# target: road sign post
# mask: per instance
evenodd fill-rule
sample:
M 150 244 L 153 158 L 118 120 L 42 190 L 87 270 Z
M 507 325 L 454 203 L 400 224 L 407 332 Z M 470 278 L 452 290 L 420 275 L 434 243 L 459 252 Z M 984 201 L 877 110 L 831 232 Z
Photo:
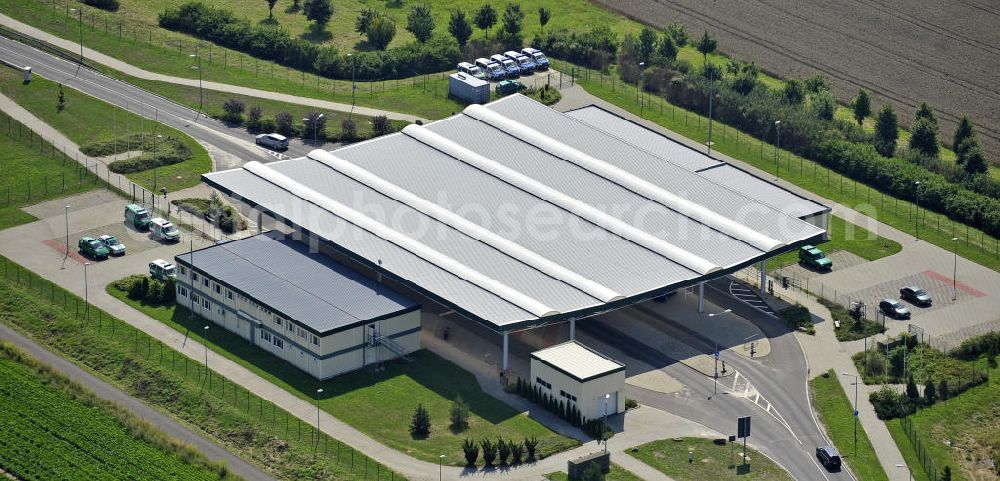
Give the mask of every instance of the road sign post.
M 750 465 L 747 461 L 747 439 L 750 435 L 751 427 L 751 420 L 750 416 L 738 418 L 737 438 L 742 438 L 744 442 L 743 459 L 743 465 Z

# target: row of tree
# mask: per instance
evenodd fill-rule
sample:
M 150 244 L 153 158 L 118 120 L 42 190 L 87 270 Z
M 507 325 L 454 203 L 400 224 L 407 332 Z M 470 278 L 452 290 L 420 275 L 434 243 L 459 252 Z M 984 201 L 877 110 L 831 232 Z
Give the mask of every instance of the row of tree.
M 273 118 L 263 118 L 263 108 L 258 105 L 251 106 L 248 111 L 244 102 L 239 99 L 231 98 L 224 103 L 222 119 L 231 124 L 244 126 L 251 132 L 275 132 L 288 137 L 298 136 L 306 139 L 342 141 L 353 141 L 360 140 L 366 137 L 358 132 L 357 124 L 350 116 L 342 120 L 339 134 L 330 134 L 327 129 L 327 115 L 316 111 L 308 112 L 302 119 L 301 123 L 296 123 L 296 117 L 286 111 L 281 111 L 274 114 Z M 372 118 L 372 129 L 370 139 L 391 133 L 393 129 L 391 122 L 384 114 Z
M 500 437 L 495 441 L 485 437 L 477 443 L 471 439 L 463 439 L 462 447 L 467 466 L 472 467 L 476 465 L 481 452 L 485 468 L 492 467 L 496 461 L 502 466 L 511 466 L 520 464 L 524 462 L 532 462 L 536 460 L 537 438 L 532 436 L 520 441 L 506 440 Z

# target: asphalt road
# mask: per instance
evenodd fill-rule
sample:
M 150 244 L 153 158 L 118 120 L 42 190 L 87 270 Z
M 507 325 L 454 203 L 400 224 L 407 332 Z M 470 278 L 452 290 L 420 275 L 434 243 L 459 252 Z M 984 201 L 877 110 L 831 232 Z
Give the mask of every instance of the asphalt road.
M 334 149 L 338 144 L 305 142 L 301 139 L 291 139 L 289 150 L 278 153 L 254 145 L 254 136 L 242 128 L 230 127 L 220 121 L 203 116 L 196 111 L 147 91 L 88 69 L 5 37 L 0 37 L 0 57 L 13 63 L 32 67 L 33 72 L 47 79 L 59 82 L 122 108 L 150 119 L 157 119 L 162 123 L 186 133 L 204 145 L 214 147 L 211 151 L 215 164 L 214 171 L 235 168 L 250 160 L 267 161 L 291 157 L 302 157 L 315 148 Z
M 738 355 L 725 355 L 727 364 L 748 378 L 762 395 L 770 401 L 791 427 L 792 432 L 747 399 L 732 395 L 720 388 L 719 394 L 713 395 L 714 384 L 711 378 L 651 347 L 618 327 L 623 322 L 643 322 L 652 325 L 666 336 L 684 340 L 689 346 L 707 354 L 714 352 L 714 341 L 698 334 L 644 306 L 635 307 L 615 312 L 612 316 L 599 316 L 578 324 L 578 335 L 589 343 L 608 345 L 646 364 L 661 369 L 684 385 L 684 389 L 678 393 L 664 394 L 629 385 L 629 396 L 642 403 L 691 419 L 719 432 L 735 434 L 736 417 L 750 415 L 753 421 L 752 443 L 789 471 L 795 479 L 851 479 L 846 471 L 829 473 L 815 459 L 815 447 L 829 443 L 814 419 L 808 397 L 807 369 L 804 354 L 794 337 L 781 322 L 767 317 L 729 296 L 723 288 L 729 279 L 721 279 L 706 289 L 706 298 L 713 303 L 733 309 L 734 314 L 749 320 L 762 330 L 769 339 L 771 350 L 767 357 L 752 360 Z
M 225 462 L 230 472 L 248 481 L 275 481 L 275 479 L 209 440 L 191 431 L 168 416 L 146 405 L 142 401 L 123 392 L 70 362 L 55 354 L 14 330 L 5 324 L 0 323 L 0 337 L 15 345 L 33 358 L 59 372 L 75 382 L 80 384 L 100 398 L 110 401 L 126 409 L 132 414 L 148 422 L 176 440 L 194 447 L 212 461 L 220 461 Z

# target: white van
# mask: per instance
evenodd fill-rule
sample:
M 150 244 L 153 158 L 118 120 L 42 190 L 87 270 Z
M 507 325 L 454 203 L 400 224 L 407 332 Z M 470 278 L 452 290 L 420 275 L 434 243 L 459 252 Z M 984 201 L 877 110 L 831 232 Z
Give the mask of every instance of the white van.
M 546 70 L 549 66 L 549 62 L 547 58 L 544 53 L 536 49 L 528 47 L 521 50 L 521 53 L 531 58 L 536 66 L 536 70 Z
M 162 218 L 157 217 L 152 219 L 150 225 L 150 230 L 154 238 L 170 242 L 178 242 L 180 239 L 180 232 L 172 223 Z
M 174 265 L 162 259 L 157 259 L 149 263 L 149 272 L 151 277 L 158 280 L 165 281 L 171 278 L 176 278 L 176 269 Z
M 503 80 L 507 75 L 507 73 L 500 64 L 491 60 L 484 58 L 477 58 L 475 61 L 475 65 L 481 69 L 486 73 L 488 80 L 495 81 Z
M 483 70 L 478 67 L 467 62 L 462 62 L 457 65 L 457 71 L 471 76 L 481 80 L 486 80 L 486 74 Z

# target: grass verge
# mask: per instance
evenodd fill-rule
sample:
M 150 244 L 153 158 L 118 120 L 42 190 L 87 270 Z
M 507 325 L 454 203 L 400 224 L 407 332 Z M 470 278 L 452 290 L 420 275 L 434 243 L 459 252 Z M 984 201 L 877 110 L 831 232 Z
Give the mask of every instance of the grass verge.
M 0 320 L 20 330 L 67 359 L 89 370 L 113 385 L 176 418 L 187 426 L 279 478 L 288 479 L 393 481 L 401 477 L 361 453 L 325 435 L 317 436 L 312 426 L 211 371 L 206 371 L 203 366 L 125 323 L 92 306 L 88 306 L 78 297 L 1 256 L 3 274 L 0 278 Z
M 915 235 L 919 229 L 920 238 L 950 251 L 956 248 L 959 255 L 994 270 L 1000 269 L 1000 240 L 986 235 L 981 231 L 953 221 L 945 216 L 922 209 L 918 210 L 912 202 L 895 198 L 785 150 L 780 150 L 778 172 L 782 179 L 838 203 L 845 205 L 908 234 Z M 675 106 L 657 97 L 636 96 L 636 89 L 631 86 L 624 87 L 620 82 L 610 83 L 607 76 L 576 67 L 579 84 L 592 94 L 699 143 L 707 142 L 707 120 L 697 114 Z M 727 125 L 716 122 L 714 128 L 713 149 L 769 173 L 775 173 L 774 145 L 754 138 Z M 566 70 L 568 64 L 559 61 L 557 67 Z M 957 243 L 952 241 L 954 237 L 960 238 Z
M 605 474 L 603 479 L 606 481 L 641 481 L 640 477 L 616 464 L 612 463 L 609 472 Z M 543 475 L 545 478 L 551 481 L 571 481 L 567 473 L 559 472 L 554 472 Z
M 156 122 L 141 119 L 138 115 L 118 109 L 102 101 L 71 88 L 63 86 L 62 90 L 65 97 L 64 107 L 59 109 L 58 100 L 60 84 L 36 75 L 30 83 L 24 84 L 19 73 L 11 69 L 2 69 L 0 73 L 0 91 L 81 147 L 94 143 L 113 140 L 116 130 L 120 139 L 127 137 L 129 131 L 134 134 L 144 127 L 146 137 L 157 135 L 178 140 L 188 147 L 193 157 L 179 163 L 158 167 L 154 189 L 153 170 L 127 174 L 128 178 L 150 190 L 157 190 L 164 186 L 171 192 L 197 185 L 200 181 L 200 174 L 211 171 L 212 163 L 206 150 L 194 139 L 179 131 Z M 119 141 L 119 148 L 123 153 L 126 149 L 124 141 Z
M 815 335 L 815 330 L 809 310 L 802 305 L 796 304 L 796 305 L 787 307 L 781 310 L 777 313 L 786 323 L 789 327 L 798 330 L 810 335 Z
M 210 349 L 238 363 L 278 386 L 304 399 L 314 401 L 317 387 L 325 390 L 319 402 L 320 408 L 385 444 L 419 459 L 436 463 L 439 455 L 446 454 L 445 463 L 464 467 L 461 445 L 463 439 L 495 438 L 499 436 L 516 440 L 533 436 L 539 440 L 538 454 L 540 458 L 577 446 L 580 442 L 555 433 L 524 414 L 515 410 L 484 392 L 473 374 L 425 349 L 413 354 L 414 362 L 390 362 L 381 372 L 365 369 L 338 376 L 331 380 L 320 382 L 292 365 L 253 345 L 239 336 L 224 329 L 210 329 L 207 342 Z M 149 305 L 129 299 L 125 293 L 116 289 L 112 282 L 106 289 L 108 293 L 155 319 L 204 343 L 204 320 L 191 320 L 188 309 L 174 305 Z M 419 403 L 429 411 L 432 422 L 431 435 L 424 439 L 414 439 L 408 432 L 411 415 Z M 452 402 L 459 394 L 470 409 L 469 427 L 460 433 L 450 430 L 449 414 Z
M 847 309 L 842 304 L 828 300 L 824 298 L 818 298 L 818 301 L 828 309 L 831 313 L 832 318 L 835 322 L 839 322 L 839 327 L 835 327 L 835 335 L 838 341 L 845 342 L 857 340 L 880 333 L 885 332 L 884 320 L 882 324 L 866 318 L 865 317 L 856 322 Z M 872 306 L 874 309 L 878 306 Z
M 831 370 L 809 381 L 813 405 L 828 435 L 844 460 L 861 481 L 880 481 L 889 479 L 880 463 L 863 427 L 857 425 L 857 450 L 855 455 L 854 429 L 855 423 L 853 406 L 840 384 L 835 371 Z
M 716 481 L 735 480 L 745 480 L 792 481 L 792 477 L 782 468 L 765 456 L 751 448 L 746 449 L 749 460 L 749 470 L 741 466 L 742 446 L 735 446 L 735 442 L 724 445 L 715 444 L 712 439 L 700 438 L 679 438 L 679 440 L 661 440 L 648 443 L 630 449 L 625 452 L 677 481 L 697 481 L 712 480 Z
M 0 438 L 0 468 L 19 479 L 72 478 L 85 473 L 100 473 L 106 476 L 140 480 L 159 480 L 169 478 L 200 480 L 240 479 L 230 475 L 224 466 L 209 462 L 202 454 L 171 438 L 155 427 L 116 405 L 98 398 L 78 384 L 32 359 L 7 342 L 0 341 L 0 424 L 5 435 Z
M 897 242 L 878 235 L 862 227 L 849 222 L 839 216 L 831 215 L 828 230 L 830 239 L 815 245 L 828 254 L 836 250 L 842 250 L 852 253 L 869 261 L 878 259 L 898 253 L 901 249 L 901 245 Z M 798 262 L 798 251 L 790 251 L 768 259 L 768 269 L 772 272 L 781 268 Z

